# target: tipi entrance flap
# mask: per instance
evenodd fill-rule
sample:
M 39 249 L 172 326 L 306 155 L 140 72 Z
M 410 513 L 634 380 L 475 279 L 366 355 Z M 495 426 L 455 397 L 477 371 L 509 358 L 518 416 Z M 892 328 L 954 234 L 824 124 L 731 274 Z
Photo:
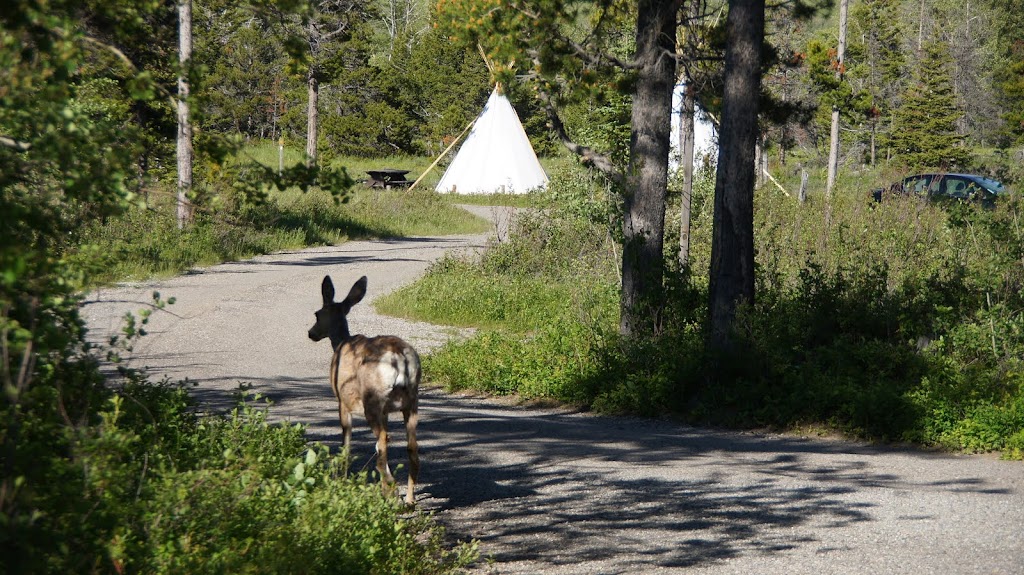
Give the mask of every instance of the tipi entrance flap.
M 546 187 L 548 179 L 539 162 L 516 112 L 500 89 L 496 87 L 469 134 L 436 187 L 437 191 L 467 194 L 503 193 L 525 193 L 533 189 Z

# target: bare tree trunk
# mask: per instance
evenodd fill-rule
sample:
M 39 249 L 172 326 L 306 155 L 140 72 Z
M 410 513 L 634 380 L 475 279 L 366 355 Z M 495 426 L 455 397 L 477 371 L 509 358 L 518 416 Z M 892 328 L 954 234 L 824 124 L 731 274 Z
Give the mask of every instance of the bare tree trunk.
M 636 43 L 637 60 L 641 62 L 633 98 L 630 159 L 624 196 L 622 283 L 620 306 L 620 332 L 624 335 L 640 335 L 654 333 L 658 327 L 664 271 L 664 220 L 673 86 L 675 82 L 675 59 L 669 56 L 675 52 L 677 2 L 673 0 L 640 0 L 638 8 Z
M 780 166 L 786 166 L 786 162 L 787 158 L 786 153 L 786 142 L 788 134 L 788 131 L 785 124 L 782 125 L 780 131 L 779 159 Z
M 681 202 L 680 234 L 678 260 L 681 268 L 687 266 L 689 258 L 690 233 L 694 162 L 695 128 L 694 124 L 695 106 L 695 98 L 692 83 L 688 81 L 685 85 L 680 118 L 680 141 L 682 145 L 682 164 L 684 179 Z
M 755 190 L 760 189 L 763 185 L 763 180 L 764 180 L 762 168 L 762 158 L 764 153 L 763 151 L 762 140 L 759 136 L 756 140 L 754 154 L 754 163 L 755 167 L 754 182 Z
M 827 172 L 826 193 L 826 197 L 830 197 L 836 178 L 838 166 L 839 142 L 839 130 L 840 112 L 837 106 L 833 105 L 831 116 L 830 142 Z
M 801 182 L 799 191 L 798 195 L 798 199 L 801 204 L 806 201 L 806 196 L 808 180 L 808 171 L 801 166 Z
M 765 0 L 730 0 L 726 25 L 727 31 L 724 92 L 715 198 L 709 293 L 709 349 L 719 352 L 732 352 L 735 344 L 733 331 L 738 309 L 742 304 L 753 304 L 755 295 L 753 223 L 754 153 L 758 135 L 757 125 L 761 87 L 761 52 L 765 26 Z
M 189 93 L 189 83 L 186 75 L 192 55 L 192 5 L 191 0 L 180 0 L 178 5 L 179 25 L 179 60 L 182 70 L 179 74 L 178 81 L 177 116 L 178 123 L 177 138 L 177 170 L 178 174 L 177 199 L 177 225 L 180 230 L 192 221 L 193 209 L 189 196 L 192 188 L 193 162 L 193 136 L 188 99 Z
M 917 50 L 920 54 L 923 44 L 923 34 L 925 11 L 925 0 L 920 0 L 919 22 L 919 26 L 917 44 Z
M 870 150 L 870 157 L 871 167 L 875 166 L 876 162 L 877 134 L 877 121 L 873 120 L 871 123 Z
M 760 158 L 758 165 L 758 177 L 762 186 L 763 186 L 768 175 L 769 156 L 767 152 L 767 135 L 759 130 L 757 140 L 761 151 Z
M 839 131 L 840 111 L 838 105 L 834 104 L 832 110 L 830 137 L 830 148 L 828 164 L 828 171 L 826 189 L 826 197 L 830 198 L 837 176 L 839 151 Z M 839 39 L 837 55 L 838 63 L 836 74 L 838 79 L 842 80 L 844 73 L 844 68 L 848 4 L 849 0 L 841 0 L 840 5 Z
M 681 270 L 689 264 L 690 242 L 690 233 L 692 214 L 692 203 L 694 164 L 696 96 L 692 78 L 684 72 L 683 78 L 684 84 L 684 90 L 682 102 L 679 141 L 682 148 L 682 164 L 684 178 L 680 210 L 680 234 L 678 259 Z M 687 24 L 696 23 L 700 16 L 701 4 L 699 0 L 691 0 L 688 7 Z
M 307 139 L 306 148 L 307 164 L 311 166 L 316 165 L 318 132 L 318 102 L 319 84 L 315 72 L 311 69 L 308 74 L 307 79 L 308 93 L 307 116 Z

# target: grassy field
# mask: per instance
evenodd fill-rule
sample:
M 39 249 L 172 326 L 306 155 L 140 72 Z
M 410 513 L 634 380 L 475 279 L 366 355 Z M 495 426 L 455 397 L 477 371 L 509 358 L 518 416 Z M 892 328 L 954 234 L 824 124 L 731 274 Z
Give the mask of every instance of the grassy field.
M 356 183 L 341 202 L 330 194 L 317 188 L 304 192 L 298 189 L 270 191 L 264 202 L 248 203 L 233 200 L 230 192 L 200 209 L 194 223 L 183 231 L 177 229 L 171 193 L 152 193 L 150 204 L 102 222 L 93 222 L 83 228 L 78 246 L 66 256 L 70 259 L 89 263 L 91 282 L 99 283 L 173 275 L 193 267 L 246 258 L 255 255 L 319 245 L 332 245 L 352 239 L 482 233 L 490 229 L 489 223 L 453 205 L 463 196 L 450 197 L 434 192 L 427 186 L 413 190 L 372 190 Z M 417 162 L 425 168 L 429 159 L 419 158 L 373 160 L 342 158 L 334 160 L 339 165 L 354 166 L 347 170 L 352 173 L 370 166 L 404 166 Z M 277 146 L 264 144 L 246 148 L 240 155 L 241 161 L 256 160 L 268 165 L 277 165 Z M 303 158 L 297 150 L 285 149 L 285 165 L 292 165 Z M 99 263 L 92 257 L 100 254 Z
M 432 168 L 435 158 L 412 156 L 393 156 L 381 158 L 342 157 L 330 159 L 331 164 L 337 167 L 344 167 L 351 177 L 359 182 L 368 178 L 367 170 L 387 168 L 410 170 L 406 178 L 414 181 L 427 172 L 416 186 L 415 190 L 434 190 L 456 152 L 454 150 Z M 477 195 L 441 194 L 448 202 L 481 205 L 495 205 L 525 207 L 531 204 L 531 200 L 526 196 L 518 194 L 495 194 Z M 243 157 L 271 167 L 277 167 L 281 161 L 277 144 L 269 141 L 248 146 L 243 152 Z M 555 172 L 566 169 L 574 160 L 566 154 L 540 158 L 541 165 L 549 175 Z M 283 153 L 283 165 L 288 166 L 303 161 L 304 151 L 293 148 L 284 148 Z

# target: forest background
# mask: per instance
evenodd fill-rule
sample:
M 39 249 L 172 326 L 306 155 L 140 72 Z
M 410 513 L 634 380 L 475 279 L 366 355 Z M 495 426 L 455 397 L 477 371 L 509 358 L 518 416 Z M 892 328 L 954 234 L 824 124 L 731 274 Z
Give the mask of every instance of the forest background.
M 1018 198 L 1006 197 L 992 209 L 970 203 L 941 205 L 900 197 L 874 205 L 869 193 L 919 169 L 958 170 L 993 176 L 1017 191 L 1024 181 L 1024 31 L 1021 2 L 855 1 L 849 4 L 846 52 L 839 58 L 837 7 L 785 4 L 768 9 L 761 73 L 755 213 L 756 298 L 738 311 L 736 361 L 724 362 L 706 344 L 717 158 L 699 155 L 697 173 L 671 172 L 664 187 L 661 280 L 641 333 L 620 330 L 624 209 L 629 191 L 597 163 L 628 171 L 634 73 L 600 70 L 569 41 L 541 57 L 561 60 L 559 85 L 521 61 L 509 68 L 499 36 L 492 51 L 485 41 L 497 4 L 485 2 L 195 1 L 193 59 L 178 65 L 178 3 L 104 0 L 53 2 L 19 0 L 0 9 L 0 314 L 3 352 L 3 476 L 0 503 L 5 572 L 334 572 L 451 572 L 474 560 L 473 543 L 452 545 L 431 518 L 405 512 L 321 447 L 307 447 L 300 429 L 268 425 L 264 406 L 240 389 L 239 408 L 228 414 L 199 413 L 182 385 L 123 368 L 114 386 L 100 374 L 144 335 L 147 315 L 174 302 L 156 293 L 152 309 L 127 319 L 123 336 L 98 348 L 87 343 L 77 311 L 84 291 L 102 283 L 174 273 L 216 261 L 351 238 L 456 233 L 486 229 L 425 186 L 413 192 L 371 192 L 353 185 L 364 169 L 386 165 L 421 172 L 476 116 L 499 77 L 553 180 L 547 192 L 486 199 L 536 208 L 478 259 L 443 259 L 420 282 L 379 303 L 384 311 L 436 322 L 480 327 L 475 337 L 449 344 L 425 359 L 428 379 L 440 385 L 573 403 L 589 410 L 682 418 L 693 423 L 831 433 L 1020 458 L 1024 445 L 1024 250 Z M 701 114 L 715 123 L 722 118 L 727 4 L 697 3 L 678 30 L 679 78 L 688 78 Z M 633 3 L 537 3 L 538 14 L 561 13 L 565 38 L 583 39 L 600 22 L 605 61 L 626 62 L 635 49 Z M 176 113 L 179 75 L 189 83 L 196 159 L 189 198 L 193 218 L 180 228 L 176 213 Z M 838 181 L 825 189 L 832 110 L 841 112 Z M 311 90 L 317 97 L 315 147 L 308 148 Z M 527 54 L 544 52 L 535 44 L 513 46 Z

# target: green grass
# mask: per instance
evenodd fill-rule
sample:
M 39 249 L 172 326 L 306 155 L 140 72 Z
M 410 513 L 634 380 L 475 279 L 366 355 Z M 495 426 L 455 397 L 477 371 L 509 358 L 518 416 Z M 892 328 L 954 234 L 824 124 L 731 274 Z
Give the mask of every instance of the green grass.
M 465 327 L 478 327 L 503 330 L 522 334 L 543 328 L 558 318 L 567 318 L 571 321 L 579 321 L 585 317 L 600 317 L 606 322 L 614 313 L 616 296 L 606 283 L 577 282 L 541 277 L 492 273 L 469 262 L 448 256 L 434 264 L 424 278 L 414 284 L 391 293 L 374 302 L 378 311 L 391 315 L 399 315 L 420 321 Z
M 320 245 L 334 245 L 351 239 L 436 236 L 488 232 L 490 223 L 453 205 L 440 194 L 427 190 L 371 190 L 358 185 L 353 187 L 345 202 L 339 203 L 330 194 L 315 188 L 305 192 L 295 189 L 270 192 L 265 202 L 258 205 L 233 205 L 228 201 L 200 211 L 193 224 L 182 231 L 177 229 L 172 206 L 167 200 L 145 209 L 131 209 L 123 215 L 89 225 L 82 230 L 79 246 L 68 255 L 69 260 L 91 263 L 92 283 L 100 283 L 173 275 L 194 267 L 247 258 L 256 255 Z M 264 157 L 270 148 L 252 148 L 244 153 L 257 158 Z M 299 161 L 297 154 L 292 153 L 289 161 Z M 92 256 L 99 254 L 101 263 L 96 264 Z
M 436 158 L 398 155 L 380 158 L 367 158 L 350 156 L 333 158 L 329 160 L 332 166 L 344 167 L 351 177 L 358 181 L 364 181 L 368 176 L 366 170 L 388 168 L 410 170 L 406 178 L 414 181 L 430 169 L 416 186 L 415 190 L 434 190 L 456 151 L 455 150 L 431 168 Z M 442 194 L 444 198 L 452 203 L 525 207 L 534 205 L 528 194 L 476 194 L 472 195 L 452 194 Z M 279 151 L 276 143 L 267 141 L 250 144 L 242 151 L 242 157 L 272 167 L 279 166 Z M 573 161 L 571 157 L 565 153 L 555 156 L 540 158 L 541 165 L 549 175 L 555 172 L 566 169 Z M 304 158 L 304 151 L 293 147 L 284 147 L 284 167 L 300 163 Z
M 454 204 L 463 204 L 485 206 L 504 206 L 524 208 L 533 207 L 536 205 L 535 194 L 512 194 L 506 193 L 484 194 L 459 194 L 447 193 L 443 194 L 444 200 Z

